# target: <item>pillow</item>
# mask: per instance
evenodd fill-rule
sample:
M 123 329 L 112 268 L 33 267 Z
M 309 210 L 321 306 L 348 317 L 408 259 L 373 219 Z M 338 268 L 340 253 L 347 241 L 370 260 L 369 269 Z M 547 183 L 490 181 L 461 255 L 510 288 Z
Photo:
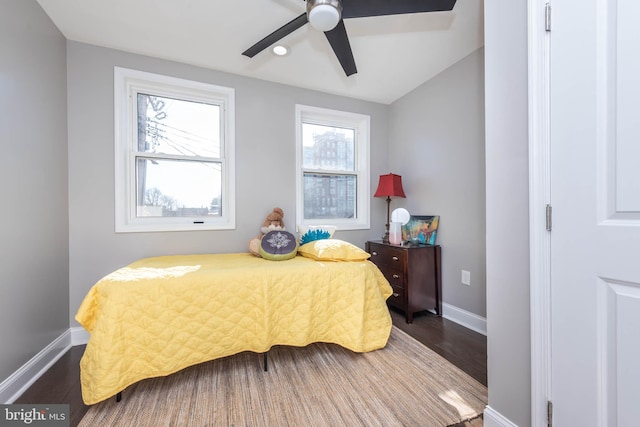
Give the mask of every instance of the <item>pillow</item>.
M 303 245 L 316 240 L 327 239 L 332 238 L 336 230 L 336 226 L 324 225 L 298 225 L 298 232 L 300 239 L 299 245 Z
M 369 258 L 370 254 L 356 246 L 348 242 L 337 239 L 323 239 L 310 242 L 300 246 L 298 249 L 298 253 L 305 257 L 320 261 L 363 261 Z
M 283 230 L 274 230 L 265 234 L 260 241 L 260 245 L 259 252 L 262 257 L 266 259 L 275 261 L 291 259 L 297 255 L 298 243 L 295 236 L 291 233 Z

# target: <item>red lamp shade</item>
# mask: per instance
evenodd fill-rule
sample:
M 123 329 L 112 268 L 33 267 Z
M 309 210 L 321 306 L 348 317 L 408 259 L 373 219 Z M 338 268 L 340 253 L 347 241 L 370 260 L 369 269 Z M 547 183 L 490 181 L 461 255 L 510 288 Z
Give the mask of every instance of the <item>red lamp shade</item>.
M 379 182 L 378 187 L 373 197 L 406 197 L 402 185 L 402 177 L 398 175 L 394 174 L 388 174 L 379 176 Z

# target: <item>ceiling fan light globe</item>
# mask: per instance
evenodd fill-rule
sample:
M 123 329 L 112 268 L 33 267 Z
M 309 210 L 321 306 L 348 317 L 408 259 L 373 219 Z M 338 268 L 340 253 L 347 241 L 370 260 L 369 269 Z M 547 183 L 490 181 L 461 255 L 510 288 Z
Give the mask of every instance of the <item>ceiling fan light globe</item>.
M 335 28 L 341 18 L 341 3 L 336 0 L 309 0 L 307 3 L 307 8 L 308 20 L 312 27 L 320 31 L 329 31 Z

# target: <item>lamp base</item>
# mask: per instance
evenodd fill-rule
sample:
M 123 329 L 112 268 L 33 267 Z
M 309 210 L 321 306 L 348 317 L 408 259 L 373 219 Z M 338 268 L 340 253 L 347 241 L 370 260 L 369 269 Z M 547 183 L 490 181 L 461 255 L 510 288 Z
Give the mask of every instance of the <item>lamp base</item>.
M 390 219 L 390 205 L 391 199 L 388 195 L 386 199 L 387 205 L 387 217 L 386 226 L 385 224 L 386 230 L 382 240 L 383 243 L 390 243 L 389 240 Z

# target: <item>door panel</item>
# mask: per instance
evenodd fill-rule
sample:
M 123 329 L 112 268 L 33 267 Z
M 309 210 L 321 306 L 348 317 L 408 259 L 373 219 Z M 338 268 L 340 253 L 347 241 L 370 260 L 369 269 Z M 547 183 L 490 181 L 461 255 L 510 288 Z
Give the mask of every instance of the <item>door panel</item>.
M 605 35 L 606 39 L 613 48 L 609 50 L 610 55 L 607 62 L 607 70 L 610 74 L 616 109 L 614 115 L 616 122 L 615 144 L 616 148 L 616 210 L 620 212 L 640 212 L 640 169 L 639 165 L 640 155 L 640 123 L 637 106 L 640 101 L 640 62 L 638 58 L 640 41 L 637 33 L 633 28 L 637 27 L 640 14 L 640 3 L 636 0 L 619 0 L 606 3 L 607 12 L 610 17 L 608 29 Z
M 640 3 L 636 0 L 564 0 L 552 2 L 553 26 L 551 34 L 550 83 L 551 197 L 554 219 L 551 235 L 552 375 L 552 398 L 554 405 L 554 426 L 632 426 L 640 417 L 639 393 L 636 385 L 640 383 L 640 233 L 640 80 L 640 26 L 636 23 L 640 12 Z
M 637 382 L 640 377 L 640 366 L 637 347 L 638 335 L 638 325 L 640 325 L 640 287 L 638 283 L 628 283 L 603 280 L 599 287 L 601 294 L 599 298 L 599 310 L 601 333 L 601 344 L 599 348 L 602 372 L 601 380 L 603 397 L 602 406 L 602 419 L 606 421 L 603 425 L 612 426 L 634 426 L 640 418 L 640 409 Z

